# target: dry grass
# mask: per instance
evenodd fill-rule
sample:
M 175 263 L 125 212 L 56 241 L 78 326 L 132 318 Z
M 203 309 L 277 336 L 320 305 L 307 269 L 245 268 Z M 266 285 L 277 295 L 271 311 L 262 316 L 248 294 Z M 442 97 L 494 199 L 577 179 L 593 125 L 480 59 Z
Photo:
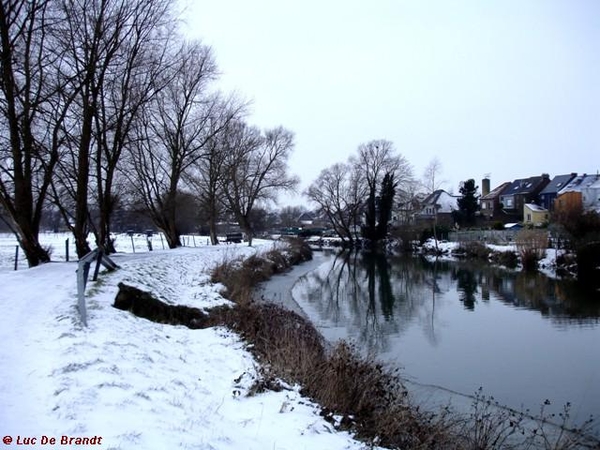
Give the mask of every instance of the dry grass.
M 517 249 L 521 258 L 521 262 L 523 269 L 528 271 L 533 270 L 537 270 L 538 266 L 538 261 L 544 257 L 546 249 L 548 245 L 548 236 L 546 231 L 542 230 L 533 230 L 524 229 L 517 234 L 515 238 Z
M 392 449 L 488 450 L 510 448 L 569 450 L 577 448 L 600 448 L 598 440 L 587 435 L 591 422 L 578 429 L 566 428 L 570 421 L 568 408 L 562 416 L 564 432 L 551 435 L 543 415 L 531 433 L 521 426 L 525 415 L 497 408 L 492 398 L 487 398 L 479 393 L 475 396 L 471 412 L 465 417 L 446 409 L 433 413 L 425 412 L 410 403 L 398 371 L 387 367 L 369 358 L 362 357 L 351 345 L 341 342 L 333 348 L 328 348 L 321 335 L 311 322 L 298 314 L 271 303 L 252 301 L 253 287 L 273 274 L 286 269 L 294 261 L 307 260 L 307 253 L 301 244 L 292 252 L 269 252 L 264 256 L 220 265 L 213 273 L 213 280 L 226 284 L 229 298 L 237 304 L 233 307 L 223 306 L 212 309 L 201 326 L 224 325 L 237 332 L 250 344 L 248 348 L 261 364 L 261 377 L 249 391 L 249 396 L 268 389 L 275 390 L 281 389 L 281 381 L 302 386 L 302 393 L 322 406 L 322 416 L 338 428 L 350 431 L 369 445 L 378 445 Z
M 239 259 L 222 263 L 213 269 L 211 281 L 215 283 L 222 283 L 227 289 L 226 297 L 239 304 L 251 302 L 254 290 L 258 284 L 267 280 L 274 274 L 283 272 L 298 263 L 312 259 L 312 250 L 303 240 L 295 239 L 289 241 L 287 249 L 269 251 L 263 255 L 254 255 L 245 259 Z
M 273 376 L 282 378 L 291 383 L 303 383 L 312 373 L 315 367 L 319 367 L 325 361 L 325 347 L 321 336 L 311 323 L 297 314 L 276 305 L 268 303 L 246 302 L 233 308 L 220 310 L 220 316 L 223 324 L 237 332 L 248 342 L 252 344 L 250 349 L 260 362 L 263 368 L 264 376 L 269 377 Z
M 323 406 L 322 415 L 338 427 L 352 431 L 363 440 L 392 448 L 439 448 L 434 443 L 452 441 L 446 433 L 449 427 L 442 424 L 441 417 L 423 413 L 408 403 L 406 391 L 396 370 L 387 368 L 377 362 L 362 356 L 351 346 L 343 342 L 329 350 L 322 337 L 311 322 L 296 313 L 272 303 L 253 301 L 252 293 L 257 284 L 296 263 L 308 259 L 310 250 L 295 241 L 287 252 L 273 250 L 264 255 L 220 265 L 213 273 L 213 281 L 223 283 L 227 289 L 226 296 L 237 304 L 234 308 L 219 308 L 211 311 L 210 323 L 224 325 L 239 333 L 250 344 L 249 349 L 261 364 L 262 378 L 250 392 L 258 392 L 267 388 L 277 388 L 279 379 L 302 386 L 302 393 Z
M 222 308 L 211 311 L 211 322 L 224 325 L 236 331 L 250 344 L 249 349 L 261 364 L 262 377 L 250 391 L 250 395 L 266 389 L 281 389 L 280 380 L 301 385 L 303 394 L 317 402 L 322 408 L 322 416 L 338 428 L 351 431 L 356 437 L 371 445 L 378 445 L 392 449 L 486 450 L 512 448 L 573 449 L 572 442 L 581 442 L 582 434 L 570 433 L 574 440 L 540 440 L 539 435 L 533 436 L 522 427 L 523 415 L 497 408 L 492 399 L 476 394 L 470 413 L 465 416 L 444 408 L 436 413 L 422 411 L 410 402 L 398 371 L 371 359 L 363 357 L 349 344 L 342 342 L 329 349 L 317 329 L 304 317 L 274 304 L 252 300 L 252 287 L 275 273 L 285 269 L 293 258 L 273 250 L 262 257 L 217 268 L 213 277 L 228 286 L 229 298 L 237 302 L 235 308 Z M 244 291 L 240 301 L 233 297 Z M 307 256 L 297 257 L 304 261 Z M 579 448 L 594 448 L 586 445 Z M 243 286 L 235 286 L 240 281 Z
M 317 402 L 322 408 L 322 415 L 337 427 L 355 432 L 357 437 L 369 442 L 394 448 L 432 448 L 434 441 L 450 442 L 450 436 L 445 434 L 450 427 L 442 426 L 439 417 L 423 413 L 408 403 L 406 391 L 397 372 L 369 359 L 361 357 L 353 347 L 343 341 L 328 351 L 320 334 L 308 320 L 293 312 L 271 303 L 248 302 L 229 309 L 220 309 L 219 314 L 221 323 L 237 332 L 251 345 L 249 349 L 261 364 L 263 378 L 257 381 L 258 387 L 251 389 L 252 393 L 277 386 L 277 379 L 302 386 L 302 393 Z
M 518 255 L 513 251 L 493 251 L 490 255 L 490 260 L 492 263 L 507 267 L 512 269 L 517 267 L 519 259 Z

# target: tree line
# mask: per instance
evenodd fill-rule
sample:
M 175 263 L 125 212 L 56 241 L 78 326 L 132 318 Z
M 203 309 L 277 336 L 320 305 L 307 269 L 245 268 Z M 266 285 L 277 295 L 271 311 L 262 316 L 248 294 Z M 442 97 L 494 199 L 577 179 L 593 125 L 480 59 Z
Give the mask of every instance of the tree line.
M 248 104 L 234 95 L 220 92 L 213 86 L 219 75 L 212 49 L 201 42 L 186 40 L 179 30 L 174 0 L 1 0 L 0 11 L 0 215 L 17 237 L 31 267 L 50 260 L 50 254 L 38 241 L 42 218 L 48 211 L 57 212 L 73 235 L 79 258 L 90 251 L 89 236 L 108 253 L 114 250 L 110 235 L 114 211 L 126 205 L 140 205 L 166 237 L 170 249 L 180 245 L 177 217 L 181 196 L 193 195 L 208 215 L 212 244 L 217 244 L 216 220 L 225 211 L 232 214 L 252 241 L 251 213 L 259 203 L 273 198 L 279 190 L 295 189 L 299 179 L 288 174 L 287 161 L 294 147 L 294 133 L 282 127 L 262 130 L 247 124 Z

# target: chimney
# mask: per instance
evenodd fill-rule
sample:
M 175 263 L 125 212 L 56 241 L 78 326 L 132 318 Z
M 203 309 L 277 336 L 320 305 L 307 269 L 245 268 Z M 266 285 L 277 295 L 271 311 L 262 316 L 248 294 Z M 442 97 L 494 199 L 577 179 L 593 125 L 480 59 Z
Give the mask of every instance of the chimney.
M 482 196 L 489 194 L 490 190 L 490 180 L 489 178 L 485 178 L 483 179 L 482 180 Z

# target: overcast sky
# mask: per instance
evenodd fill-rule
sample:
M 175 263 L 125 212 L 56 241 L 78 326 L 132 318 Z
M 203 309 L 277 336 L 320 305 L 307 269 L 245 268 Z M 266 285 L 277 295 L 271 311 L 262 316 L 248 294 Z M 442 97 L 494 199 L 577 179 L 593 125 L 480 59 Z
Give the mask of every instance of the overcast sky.
M 375 139 L 388 139 L 413 166 L 415 175 L 420 178 L 426 165 L 437 155 L 442 164 L 442 177 L 449 182 L 443 187 L 458 193 L 458 182 L 474 177 L 480 187 L 483 175 L 490 174 L 492 188 L 505 181 L 547 173 L 552 176 L 569 172 L 594 173 L 600 169 L 600 0 L 343 0 L 305 0 L 292 2 L 281 0 L 186 0 L 189 5 L 185 16 L 190 35 L 213 47 L 222 75 L 218 85 L 225 91 L 236 91 L 254 103 L 248 122 L 262 128 L 282 125 L 296 133 L 296 146 L 289 168 L 301 178 L 304 190 L 325 167 L 345 160 L 360 144 Z

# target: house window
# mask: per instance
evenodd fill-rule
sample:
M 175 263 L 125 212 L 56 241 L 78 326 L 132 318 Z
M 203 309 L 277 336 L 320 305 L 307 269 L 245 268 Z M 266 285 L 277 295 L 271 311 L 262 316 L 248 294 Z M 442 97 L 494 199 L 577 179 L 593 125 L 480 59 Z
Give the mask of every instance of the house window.
M 505 198 L 505 205 L 507 208 L 511 208 L 513 205 L 513 201 L 512 197 L 509 197 Z
M 531 214 L 528 213 L 527 216 L 527 222 L 531 222 Z
M 485 202 L 482 203 L 482 208 L 483 210 L 487 209 L 487 203 Z

